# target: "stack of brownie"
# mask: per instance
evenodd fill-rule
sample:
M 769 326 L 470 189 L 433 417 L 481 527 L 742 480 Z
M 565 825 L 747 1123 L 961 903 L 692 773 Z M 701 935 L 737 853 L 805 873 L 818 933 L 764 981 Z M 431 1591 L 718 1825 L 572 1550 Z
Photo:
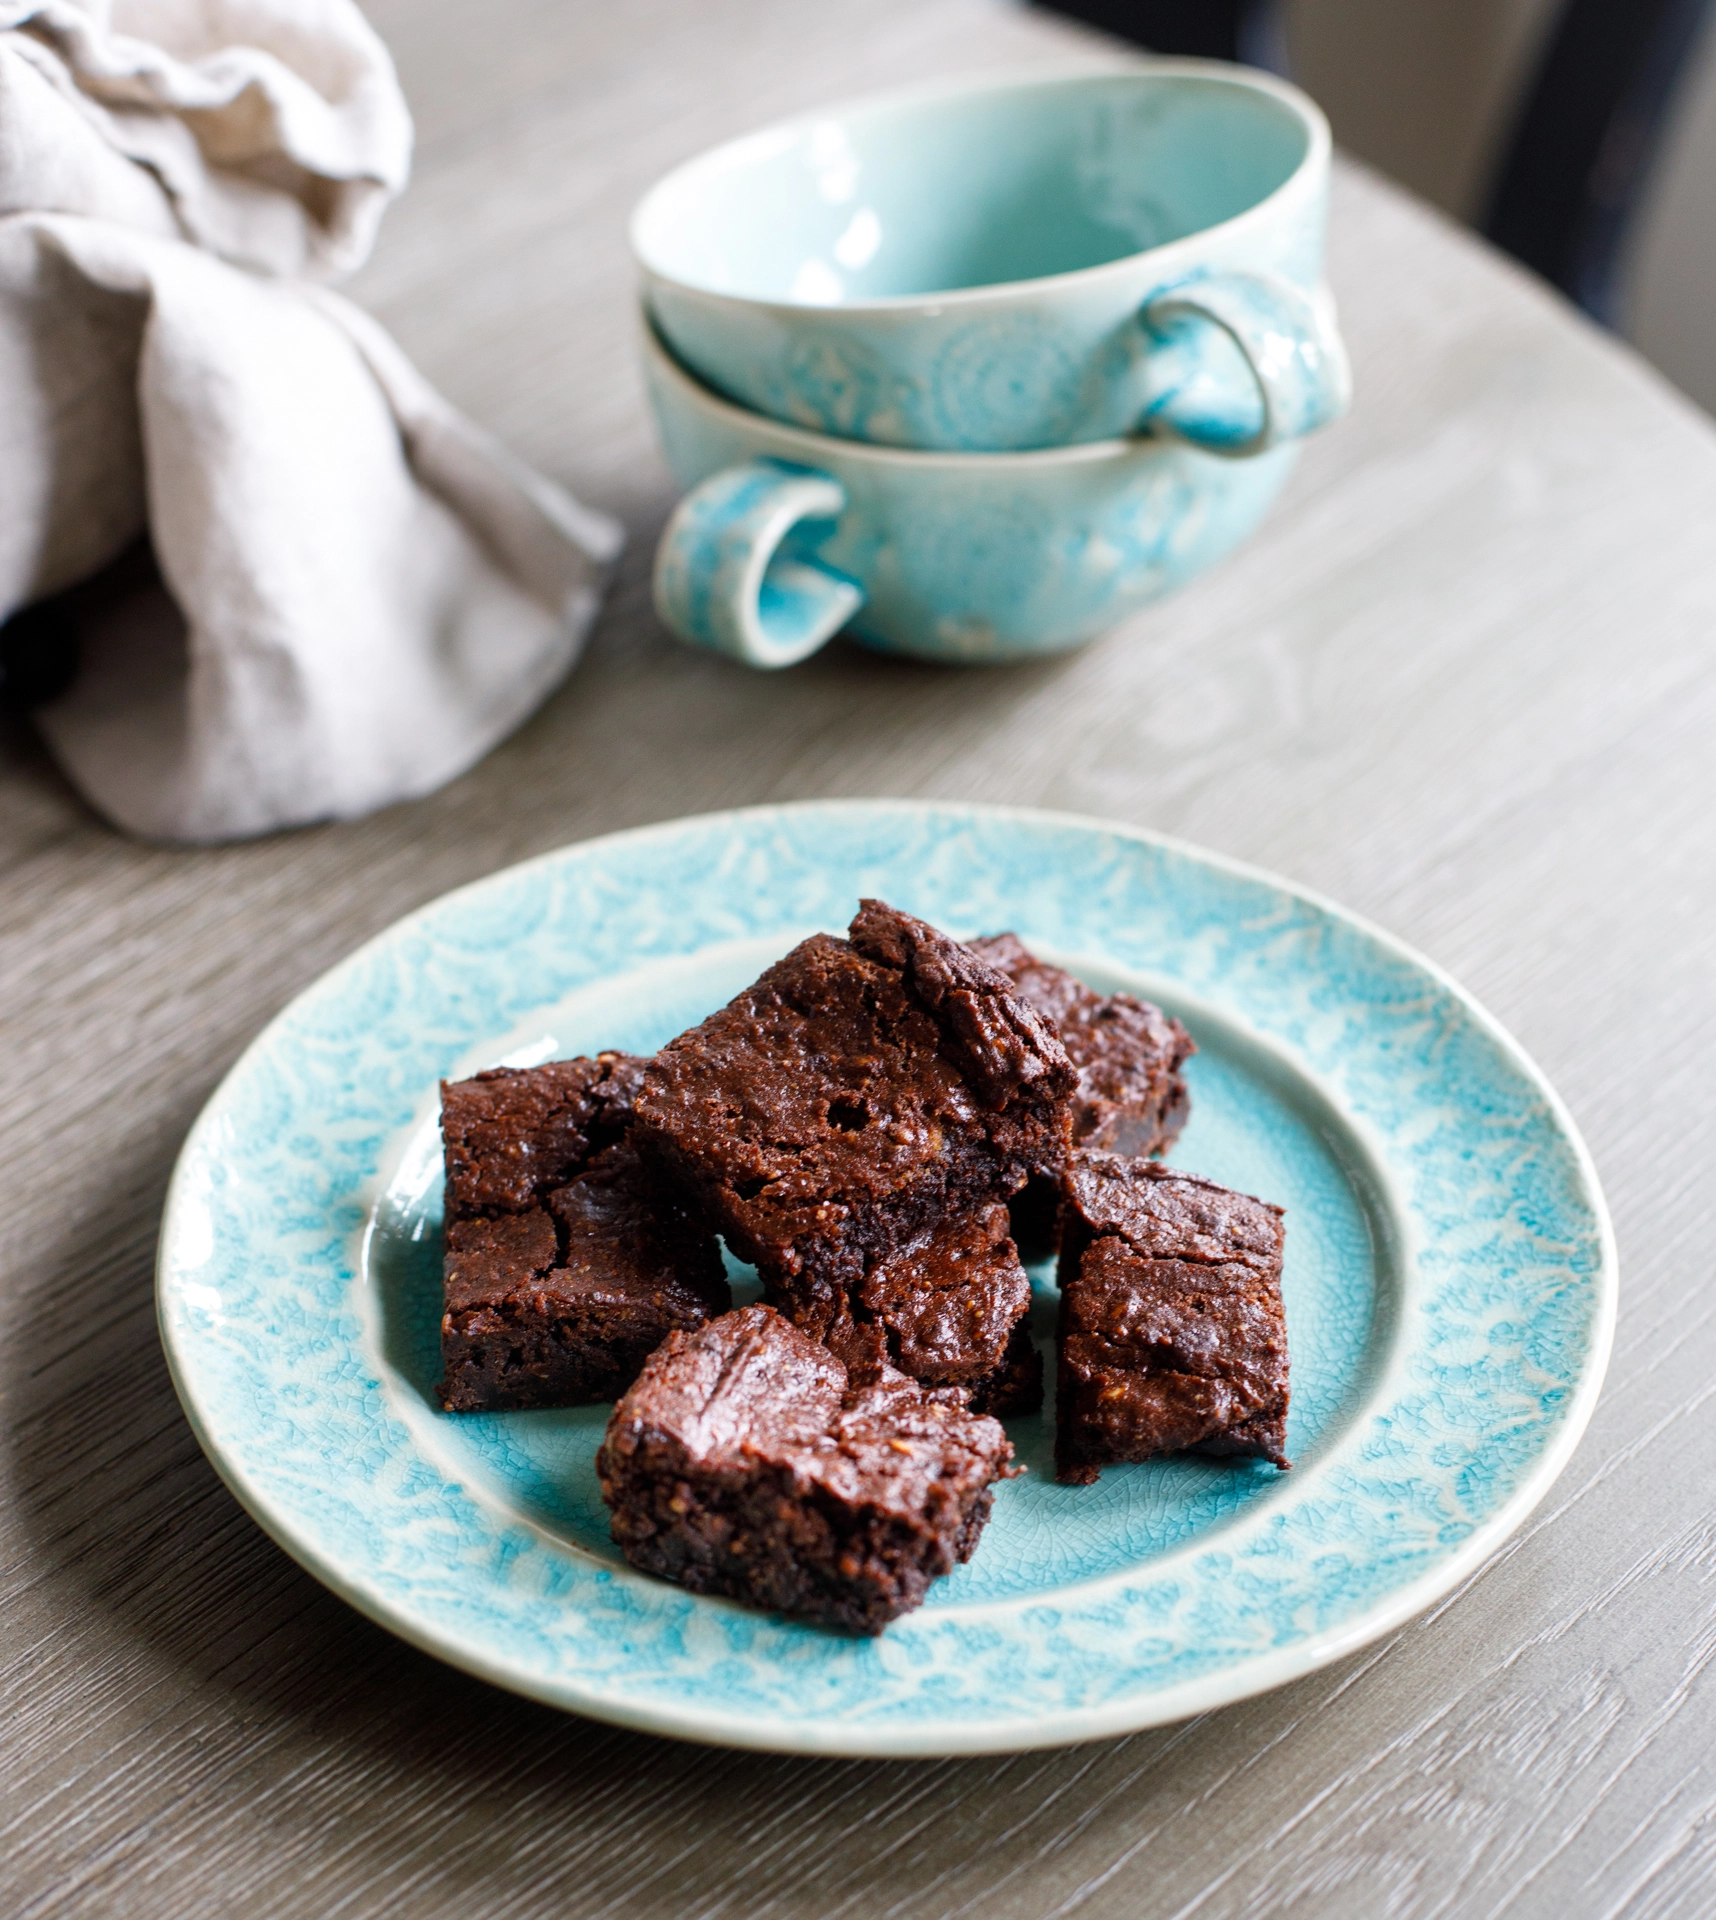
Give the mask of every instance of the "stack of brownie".
M 962 1387 L 977 1406 L 1000 1415 L 1029 1411 L 1042 1404 L 1041 1366 L 1025 1326 L 1031 1289 L 1009 1230 L 1007 1200 L 1033 1179 L 1057 1179 L 1065 1163 L 1077 1075 L 1050 1021 L 968 948 L 892 908 L 866 901 L 844 940 L 818 935 L 800 945 L 725 1008 L 663 1049 L 647 1068 L 636 1106 L 635 1139 L 671 1187 L 691 1197 L 739 1256 L 757 1266 L 768 1302 L 861 1374 L 887 1364 L 931 1387 Z
M 578 1404 L 620 1396 L 596 1465 L 619 1544 L 633 1563 L 689 1586 L 870 1633 L 921 1599 L 929 1581 L 971 1554 L 1013 1453 L 997 1418 L 1036 1411 L 1044 1393 L 1018 1240 L 1034 1255 L 1059 1247 L 1062 1296 L 1056 1458 L 1062 1481 L 1094 1481 L 1101 1465 L 1173 1450 L 1283 1458 L 1287 1360 L 1280 1307 L 1281 1213 L 1153 1162 L 1186 1119 L 1185 1029 L 1131 995 L 1099 996 L 1005 935 L 967 946 L 880 902 L 864 901 L 846 940 L 815 935 L 734 1000 L 645 1063 L 620 1054 L 487 1074 L 442 1089 L 448 1171 L 444 1405 L 450 1410 Z M 732 1313 L 715 1235 L 758 1270 L 766 1304 Z
M 1031 1252 L 1060 1250 L 1056 1428 L 1056 1479 L 1073 1485 L 1095 1482 L 1101 1466 L 1176 1452 L 1263 1458 L 1284 1470 L 1288 1377 L 1281 1281 L 1284 1229 L 1282 1209 L 1158 1164 L 1189 1116 L 1189 1095 L 1180 1069 L 1195 1047 L 1180 1023 L 1130 994 L 1102 997 L 1064 971 L 1039 961 L 1010 933 L 972 943 L 972 949 L 1009 976 L 1017 992 L 1052 1020 L 1079 1072 L 1071 1151 L 1054 1182 L 1032 1181 L 1014 1203 L 1015 1231 Z

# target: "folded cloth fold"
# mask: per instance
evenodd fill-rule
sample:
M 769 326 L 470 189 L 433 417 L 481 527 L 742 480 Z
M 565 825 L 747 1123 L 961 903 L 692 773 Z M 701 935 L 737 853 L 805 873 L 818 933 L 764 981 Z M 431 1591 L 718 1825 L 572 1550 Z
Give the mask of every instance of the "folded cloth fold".
M 406 184 L 412 139 L 410 118 L 385 48 L 349 0 L 0 0 L 0 24 L 8 53 L 31 66 L 119 155 L 150 171 L 184 237 L 232 260 L 277 273 L 333 274 L 356 267 L 366 257 L 385 203 Z
M 517 461 L 428 387 L 374 320 L 312 281 L 356 265 L 408 164 L 411 125 L 384 49 L 354 8 L 340 0 L 129 0 L 30 6 L 0 5 L 0 618 L 87 578 L 147 534 L 162 585 L 89 602 L 76 681 L 35 716 L 54 753 L 91 801 L 127 830 L 172 841 L 211 841 L 367 810 L 432 789 L 474 762 L 527 715 L 577 658 L 620 530 Z

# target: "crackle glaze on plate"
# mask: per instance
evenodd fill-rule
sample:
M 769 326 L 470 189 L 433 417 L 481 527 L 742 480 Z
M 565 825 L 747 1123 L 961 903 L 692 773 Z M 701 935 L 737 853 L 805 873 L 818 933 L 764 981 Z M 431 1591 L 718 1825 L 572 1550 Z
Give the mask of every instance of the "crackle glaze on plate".
M 237 1062 L 188 1137 L 169 1193 L 157 1275 L 161 1329 L 177 1387 L 202 1445 L 257 1521 L 333 1590 L 416 1645 L 509 1688 L 595 1717 L 707 1741 L 802 1752 L 923 1755 L 1057 1744 L 1173 1720 L 1286 1682 L 1383 1634 L 1460 1581 L 1521 1521 L 1566 1461 L 1594 1402 L 1608 1352 L 1616 1291 L 1612 1237 L 1592 1166 L 1559 1100 L 1515 1044 L 1455 984 L 1397 942 L 1277 879 L 1142 832 L 1059 816 L 984 808 L 880 802 L 788 806 L 700 818 L 572 846 L 445 896 L 374 940 L 301 995 Z M 1003 1485 L 978 1552 L 915 1613 L 866 1642 L 687 1594 L 628 1569 L 610 1543 L 592 1467 L 607 1409 L 455 1418 L 436 1409 L 440 1205 L 436 1089 L 439 1077 L 616 1046 L 646 1052 L 721 1003 L 808 930 L 843 928 L 860 894 L 876 894 L 960 934 L 1010 929 L 1098 986 L 1132 986 L 1176 1010 L 1194 1032 L 1193 1116 L 1173 1160 L 1286 1205 L 1293 1470 L 1183 1458 L 1108 1469 L 1094 1489 L 1058 1488 L 1050 1477 L 1051 1414 L 1008 1424 L 1027 1476 Z M 1050 1341 L 1053 1275 L 1039 1271 L 1033 1327 Z

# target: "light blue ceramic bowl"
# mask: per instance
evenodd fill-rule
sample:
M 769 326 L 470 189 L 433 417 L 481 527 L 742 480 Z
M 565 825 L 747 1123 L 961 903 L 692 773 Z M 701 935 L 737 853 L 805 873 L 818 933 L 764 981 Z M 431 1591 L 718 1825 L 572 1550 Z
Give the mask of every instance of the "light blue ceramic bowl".
M 1296 454 L 1290 443 L 1245 460 L 1224 459 L 1173 439 L 1140 437 L 1024 454 L 964 455 L 918 453 L 813 434 L 731 405 L 691 378 L 646 331 L 644 351 L 648 389 L 669 463 L 688 492 L 664 529 L 656 557 L 655 600 L 662 620 L 684 640 L 758 666 L 779 667 L 804 659 L 845 626 L 868 647 L 941 661 L 996 664 L 1060 651 L 1087 641 L 1208 566 L 1250 533 L 1275 497 Z
M 667 176 L 641 203 L 631 229 L 649 313 L 678 360 L 718 391 L 753 410 L 827 434 L 926 451 L 1019 451 L 1156 430 L 1226 454 L 1256 453 L 1322 425 L 1346 406 L 1348 370 L 1321 278 L 1329 161 L 1329 129 L 1316 107 L 1294 88 L 1246 69 L 1205 62 L 1163 62 L 1126 70 L 1050 78 L 990 78 L 823 110 L 713 150 Z

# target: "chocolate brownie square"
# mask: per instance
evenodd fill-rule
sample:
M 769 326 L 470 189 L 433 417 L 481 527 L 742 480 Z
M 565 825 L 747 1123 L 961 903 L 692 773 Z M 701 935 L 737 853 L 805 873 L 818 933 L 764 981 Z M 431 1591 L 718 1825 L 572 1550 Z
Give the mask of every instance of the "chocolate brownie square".
M 459 1082 L 443 1082 L 441 1121 L 445 1153 L 445 1216 L 448 1221 L 522 1211 L 538 1204 L 577 1174 L 598 1151 L 617 1142 L 626 1130 L 646 1062 L 637 1056 L 610 1052 L 522 1069 L 496 1068 Z
M 807 1284 L 769 1288 L 769 1303 L 836 1353 L 852 1379 L 874 1379 L 891 1368 L 962 1405 L 1000 1418 L 1035 1412 L 1043 1402 L 1043 1365 L 1025 1324 L 1031 1300 L 1030 1285 L 1010 1236 L 1006 1205 L 996 1202 L 941 1223 L 870 1269 L 853 1291 Z
M 803 1330 L 833 1346 L 849 1366 L 870 1341 L 877 1359 L 928 1385 L 970 1384 L 998 1367 L 1013 1330 L 1030 1306 L 1030 1285 L 1011 1239 L 1006 1204 L 991 1202 L 937 1224 L 866 1271 L 853 1289 L 799 1282 L 768 1288 L 768 1300 Z
M 886 1330 L 890 1361 L 907 1376 L 930 1384 L 969 1384 L 996 1371 L 1015 1328 L 1030 1308 L 1031 1289 L 1010 1234 L 1006 1204 L 993 1202 L 945 1222 L 868 1270 L 853 1294 L 854 1306 Z
M 613 1399 L 634 1380 L 647 1355 L 674 1330 L 695 1327 L 728 1310 L 732 1302 L 718 1246 L 676 1203 L 662 1196 L 628 1143 L 607 1148 L 580 1174 L 528 1210 L 451 1220 L 446 1229 L 441 1400 L 448 1412 L 563 1407 Z
M 1150 1161 L 1082 1152 L 1074 1154 L 1065 1183 L 1057 1401 L 1056 1476 L 1063 1482 L 1089 1484 L 1103 1465 L 1177 1451 L 1260 1457 L 1284 1469 L 1289 1380 L 1281 1278 L 1285 1229 L 1282 1209 Z
M 990 1370 L 965 1383 L 937 1384 L 923 1380 L 916 1383 L 929 1398 L 1002 1419 L 1039 1412 L 1044 1398 L 1044 1366 L 1025 1317 L 1014 1328 L 996 1364 Z M 888 1358 L 889 1344 L 886 1330 L 878 1323 L 847 1321 L 829 1331 L 822 1340 L 845 1367 L 852 1383 L 871 1383 L 896 1370 Z
M 1010 1196 L 1033 1173 L 1053 1173 L 1065 1162 L 1076 1073 L 1047 1020 L 1015 994 L 1008 979 L 938 930 L 878 902 L 865 901 L 844 940 L 818 934 L 797 947 L 729 1005 L 664 1048 L 645 1069 L 633 1127 L 639 1144 L 776 1290 L 798 1297 L 857 1288 L 871 1269 L 946 1218 Z
M 855 1386 L 837 1357 L 765 1305 L 728 1314 L 695 1331 L 674 1334 L 651 1356 L 614 1411 L 595 1464 L 615 1539 L 633 1565 L 701 1593 L 716 1594 L 869 1635 L 920 1603 L 931 1582 L 971 1556 L 991 1510 L 991 1483 L 1007 1475 L 1013 1452 L 999 1423 L 929 1396 L 895 1371 Z
M 1183 1128 L 1191 1105 L 1181 1067 L 1196 1048 L 1185 1027 L 1153 1004 L 1126 993 L 1102 996 L 1064 970 L 1038 959 L 1010 932 L 971 942 L 972 949 L 1012 980 L 1018 994 L 1052 1021 L 1080 1078 L 1073 1104 L 1073 1146 L 1141 1158 L 1165 1152 Z M 1053 1252 L 1057 1243 L 1058 1182 L 1041 1179 L 1032 1181 L 1014 1203 L 1014 1230 L 1028 1257 Z
M 1189 1097 L 1180 1068 L 1197 1049 L 1184 1026 L 1152 1003 L 1123 992 L 1102 996 L 1061 968 L 1039 960 L 1010 932 L 971 942 L 972 950 L 1011 979 L 1018 994 L 1052 1021 L 1079 1076 L 1073 1104 L 1073 1144 L 1091 1150 L 1144 1158 L 1162 1152 L 1180 1132 L 1189 1113 Z

